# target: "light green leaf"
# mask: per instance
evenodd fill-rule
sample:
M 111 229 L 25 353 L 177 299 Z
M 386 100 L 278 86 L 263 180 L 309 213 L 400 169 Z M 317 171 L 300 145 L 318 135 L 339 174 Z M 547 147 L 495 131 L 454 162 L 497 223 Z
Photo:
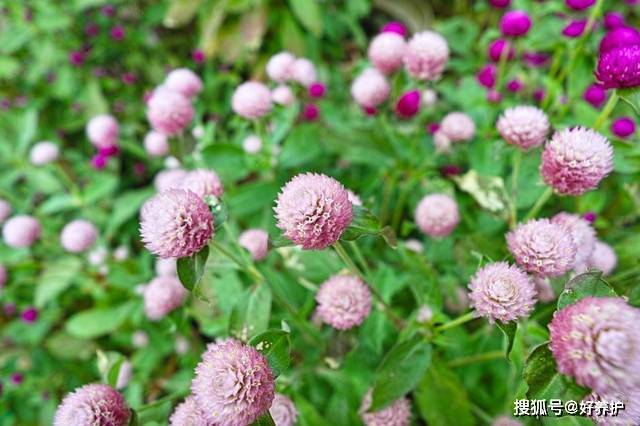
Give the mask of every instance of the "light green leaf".
M 117 329 L 130 315 L 134 307 L 134 302 L 129 302 L 118 306 L 106 308 L 94 308 L 76 313 L 72 317 L 68 319 L 65 327 L 68 332 L 75 337 L 91 339 L 107 334 Z
M 321 35 L 323 31 L 323 20 L 322 11 L 317 1 L 318 0 L 289 0 L 290 7 L 296 17 L 302 24 L 306 28 L 315 36 L 317 37 Z
M 261 283 L 250 289 L 234 307 L 231 313 L 229 323 L 229 331 L 231 335 L 246 339 L 251 336 L 264 332 L 268 327 L 272 304 L 272 293 L 270 287 L 265 283 Z
M 602 279 L 602 271 L 593 270 L 576 276 L 569 281 L 565 286 L 565 288 L 558 298 L 558 310 L 570 304 L 575 303 L 581 299 L 587 297 L 613 297 L 618 296 L 606 281 Z
M 249 341 L 249 345 L 254 347 L 266 357 L 275 377 L 279 376 L 289 366 L 290 360 L 290 340 L 289 333 L 282 330 L 269 330 L 256 336 Z
M 177 271 L 180 281 L 184 287 L 190 291 L 194 291 L 193 290 L 203 276 L 209 254 L 209 248 L 206 244 L 200 251 L 190 256 L 181 258 L 177 260 Z
M 82 263 L 77 257 L 69 256 L 49 262 L 46 266 L 38 281 L 35 293 L 35 303 L 36 307 L 41 308 L 45 306 L 50 300 L 54 299 L 69 287 L 80 270 Z

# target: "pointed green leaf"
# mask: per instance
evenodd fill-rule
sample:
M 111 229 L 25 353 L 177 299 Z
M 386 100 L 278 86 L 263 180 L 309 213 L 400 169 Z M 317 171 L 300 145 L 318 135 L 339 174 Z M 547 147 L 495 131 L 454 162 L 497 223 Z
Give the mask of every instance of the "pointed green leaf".
M 531 352 L 526 361 L 523 373 L 523 377 L 528 386 L 526 394 L 527 398 L 532 399 L 546 399 L 581 400 L 589 391 L 585 388 L 580 387 L 568 377 L 558 373 L 555 360 L 549 347 L 547 342 L 538 346 Z
M 206 244 L 200 251 L 191 256 L 178 259 L 177 264 L 177 271 L 179 279 L 185 288 L 192 291 L 204 274 L 206 264 L 209 254 L 209 248 Z
M 279 376 L 289 365 L 290 361 L 290 340 L 289 333 L 282 330 L 270 330 L 256 336 L 249 341 L 249 345 L 254 347 L 266 357 L 275 377 Z
M 503 332 L 507 339 L 507 346 L 505 354 L 506 358 L 509 359 L 511 351 L 513 347 L 516 331 L 517 331 L 518 323 L 514 321 L 509 321 L 511 322 L 504 323 L 500 321 L 497 321 L 496 324 Z
M 602 271 L 593 270 L 576 276 L 567 283 L 564 290 L 558 298 L 558 310 L 568 305 L 575 303 L 583 298 L 591 296 L 599 297 L 618 296 L 606 281 L 602 279 Z

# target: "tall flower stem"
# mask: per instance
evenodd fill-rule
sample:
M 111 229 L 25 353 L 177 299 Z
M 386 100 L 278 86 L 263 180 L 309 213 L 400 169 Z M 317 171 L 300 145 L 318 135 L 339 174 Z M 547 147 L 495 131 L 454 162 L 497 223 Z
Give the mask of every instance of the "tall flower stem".
M 521 166 L 522 158 L 522 151 L 516 148 L 516 149 L 513 155 L 513 164 L 511 180 L 511 203 L 510 222 L 509 224 L 511 229 L 513 229 L 517 223 L 517 193 L 518 179 Z
M 363 255 L 355 241 L 351 241 L 349 244 L 355 254 L 356 258 L 360 263 L 366 276 L 371 276 L 371 270 L 370 270 L 366 260 Z
M 448 322 L 436 327 L 436 331 L 444 331 L 458 326 L 475 319 L 473 311 L 471 311 L 454 319 Z
M 493 351 L 467 356 L 454 359 L 447 364 L 449 367 L 453 368 L 481 362 L 504 358 L 504 351 L 500 350 L 501 351 Z
M 545 191 L 541 195 L 527 214 L 524 219 L 525 222 L 535 217 L 546 203 L 550 199 L 553 194 L 553 190 L 551 187 L 547 187 Z
M 594 123 L 593 128 L 594 130 L 598 131 L 605 122 L 609 116 L 613 111 L 618 102 L 619 98 L 617 91 L 613 90 L 605 106 L 599 115 Z

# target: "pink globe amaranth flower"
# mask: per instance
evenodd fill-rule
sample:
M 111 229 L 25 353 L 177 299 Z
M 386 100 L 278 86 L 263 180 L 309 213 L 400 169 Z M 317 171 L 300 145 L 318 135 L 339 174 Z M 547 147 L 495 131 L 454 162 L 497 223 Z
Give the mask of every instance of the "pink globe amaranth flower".
M 376 69 L 372 68 L 368 68 L 358 75 L 351 85 L 351 93 L 356 102 L 361 106 L 365 108 L 375 108 L 388 98 L 390 91 L 390 86 L 384 75 Z
M 324 96 L 326 92 L 326 88 L 324 84 L 319 82 L 315 82 L 309 86 L 308 91 L 310 97 L 318 99 L 324 97 Z
M 3 223 L 10 215 L 12 211 L 12 210 L 11 206 L 9 202 L 5 200 L 0 198 L 0 223 Z
M 149 131 L 145 136 L 143 144 L 146 151 L 150 156 L 155 157 L 161 157 L 169 154 L 170 148 L 167 136 L 165 134 L 155 131 Z
M 433 142 L 437 153 L 449 153 L 451 150 L 451 144 L 452 142 L 446 134 L 442 131 L 438 129 L 433 134 Z
M 562 35 L 571 38 L 575 38 L 581 36 L 586 29 L 587 21 L 586 19 L 581 19 L 579 20 L 572 20 L 566 25 L 562 31 Z
M 500 20 L 500 29 L 503 36 L 519 37 L 527 34 L 532 25 L 531 19 L 525 11 L 519 10 L 513 10 L 505 13 Z
M 495 418 L 491 424 L 491 426 L 523 426 L 522 422 L 516 419 L 506 415 L 505 415 Z
M 494 64 L 487 64 L 481 68 L 478 72 L 476 76 L 478 82 L 483 86 L 490 89 L 494 87 L 496 82 L 496 78 L 497 70 Z
M 604 14 L 604 25 L 606 30 L 609 31 L 613 30 L 617 28 L 625 26 L 625 19 L 623 14 L 615 11 L 611 11 Z
M 33 146 L 30 152 L 30 160 L 33 165 L 38 166 L 42 166 L 54 162 L 58 158 L 59 154 L 59 150 L 58 146 L 54 143 L 47 141 L 39 142 Z
M 198 64 L 200 64 L 204 62 L 206 58 L 204 53 L 201 49 L 197 49 L 193 51 L 192 50 L 191 56 L 194 62 Z
M 187 173 L 183 180 L 181 182 L 179 188 L 191 191 L 203 199 L 207 196 L 214 196 L 218 198 L 223 195 L 224 190 L 223 185 L 218 175 L 214 171 L 206 169 L 197 169 Z
M 272 107 L 271 93 L 265 85 L 258 82 L 250 81 L 244 83 L 237 87 L 232 97 L 232 109 L 239 115 L 245 118 L 252 119 L 261 117 L 269 113 Z
M 189 69 L 187 68 L 180 68 L 172 71 L 168 74 L 163 84 L 167 88 L 183 95 L 188 98 L 193 98 L 203 90 L 203 83 L 199 76 Z
M 517 146 L 524 150 L 540 146 L 544 143 L 550 128 L 550 123 L 545 113 L 541 110 L 532 106 L 517 106 L 506 110 L 497 121 L 496 128 L 506 142 L 509 144 Z
M 602 106 L 606 100 L 606 91 L 602 87 L 602 86 L 596 83 L 594 83 L 588 86 L 583 95 L 583 99 L 590 104 L 595 108 L 598 108 Z
M 627 138 L 635 133 L 635 122 L 629 117 L 621 117 L 614 120 L 612 124 L 610 129 L 613 134 L 620 138 Z
M 541 159 L 540 172 L 544 181 L 554 189 L 556 193 L 563 195 L 578 195 L 596 188 L 600 182 L 613 170 L 613 150 L 610 144 L 604 136 L 592 130 L 580 127 L 556 132 L 551 139 L 545 146 Z
M 403 397 L 395 401 L 385 408 L 381 410 L 373 412 L 369 412 L 372 402 L 372 393 L 370 389 L 365 395 L 362 401 L 359 413 L 365 426 L 409 426 L 411 423 L 411 406 L 409 400 Z
M 552 217 L 551 222 L 557 224 L 564 226 L 570 233 L 574 241 L 576 248 L 575 263 L 574 270 L 578 271 L 582 271 L 586 270 L 588 262 L 594 249 L 596 240 L 596 235 L 595 231 L 589 222 L 579 215 L 563 212 L 561 212 Z
M 154 186 L 157 192 L 163 192 L 170 189 L 180 189 L 182 182 L 189 173 L 185 170 L 178 168 L 160 171 L 156 176 L 154 180 Z
M 419 112 L 420 106 L 420 91 L 416 90 L 412 90 L 404 93 L 398 100 L 395 107 L 395 111 L 397 116 L 401 118 L 410 118 L 414 116 Z
M 68 56 L 69 57 L 69 61 L 72 65 L 77 67 L 82 65 L 83 64 L 85 59 L 85 55 L 83 51 L 71 51 Z
M 407 239 L 404 244 L 407 249 L 412 251 L 416 253 L 422 253 L 424 249 L 424 246 L 422 242 L 416 239 Z
M 604 275 L 608 275 L 612 273 L 617 264 L 617 255 L 611 246 L 601 241 L 597 240 L 594 245 L 594 248 L 588 262 L 588 267 L 597 269 L 602 271 Z
M 382 32 L 375 37 L 371 42 L 368 49 L 368 58 L 374 66 L 384 74 L 389 74 L 394 72 L 401 68 L 403 64 L 403 59 L 406 48 L 406 44 L 403 36 L 393 32 Z
M 141 210 L 141 222 L 140 229 L 142 241 L 150 252 L 162 258 L 179 258 L 189 256 L 197 252 L 205 246 L 214 234 L 214 218 L 207 205 L 200 196 L 190 190 L 170 189 L 156 195 L 145 203 Z
M 524 86 L 524 85 L 520 80 L 516 78 L 516 79 L 509 80 L 506 85 L 506 89 L 512 93 L 516 93 L 520 91 Z
M 421 92 L 421 96 L 422 104 L 426 107 L 430 107 L 434 105 L 435 105 L 438 100 L 438 96 L 436 92 L 432 89 L 426 89 Z
M 431 31 L 424 31 L 414 35 L 408 43 L 403 61 L 407 71 L 414 79 L 431 81 L 439 79 L 445 68 L 449 57 L 449 49 L 446 40 L 438 33 Z
M 28 215 L 18 215 L 11 218 L 5 222 L 2 231 L 5 244 L 14 248 L 21 248 L 30 247 L 41 235 L 41 226 L 38 220 Z
M 182 305 L 187 295 L 186 291 L 176 276 L 169 275 L 165 275 L 154 278 L 146 285 L 143 291 L 144 305 L 145 313 L 148 318 L 153 321 L 160 320 L 174 310 Z
M 285 85 L 281 85 L 274 88 L 271 92 L 271 99 L 274 103 L 285 106 L 291 105 L 295 101 L 295 97 L 293 93 L 289 87 Z
M 273 402 L 269 411 L 273 419 L 276 426 L 295 426 L 298 416 L 298 412 L 292 400 L 287 396 L 276 392 Z
M 98 153 L 93 156 L 91 160 L 91 165 L 94 169 L 99 170 L 103 170 L 106 166 L 108 162 L 108 156 Z
M 172 258 L 157 258 L 155 262 L 155 271 L 157 276 L 177 276 L 176 259 Z
M 489 264 L 478 270 L 469 283 L 470 292 L 469 297 L 471 306 L 475 309 L 475 315 L 485 317 L 491 324 L 496 321 L 507 322 L 528 316 L 536 303 L 536 290 L 528 275 L 517 267 L 504 262 L 498 262 Z
M 540 276 L 532 276 L 532 280 L 535 286 L 538 300 L 543 303 L 549 303 L 555 300 L 556 296 L 548 278 L 538 277 Z
M 451 112 L 445 116 L 441 122 L 439 131 L 444 133 L 448 137 L 451 142 L 458 142 L 471 140 L 474 137 L 476 128 L 474 122 L 469 115 L 461 112 Z
M 86 129 L 87 136 L 91 143 L 97 148 L 104 147 L 109 147 L 118 144 L 119 128 L 118 123 L 114 117 L 106 114 L 94 116 L 87 124 Z
M 433 318 L 433 310 L 427 305 L 422 305 L 418 310 L 416 316 L 416 321 L 421 324 L 427 323 L 431 321 Z M 419 250 L 418 253 L 422 251 L 423 250 Z
M 495 8 L 505 8 L 509 6 L 511 2 L 511 0 L 489 0 L 490 5 L 494 7 Z
M 7 281 L 7 277 L 8 275 L 6 269 L 4 265 L 0 264 L 0 288 L 2 288 L 5 284 Z
M 616 48 L 638 45 L 640 44 L 640 31 L 632 27 L 623 26 L 612 30 L 606 33 L 602 39 L 599 46 L 599 53 L 602 55 Z
M 169 419 L 169 426 L 217 426 L 214 422 L 207 420 L 205 415 L 197 405 L 194 397 L 190 395 L 181 403 L 175 408 Z
M 523 224 L 519 224 L 515 229 L 506 235 L 508 247 L 517 264 L 530 273 L 543 277 L 553 277 L 562 275 L 574 267 L 577 247 L 569 230 L 562 225 L 553 223 L 548 219 L 529 220 Z
M 86 220 L 75 220 L 65 225 L 60 235 L 60 242 L 64 249 L 72 253 L 79 253 L 87 250 L 96 242 L 98 235 L 98 231 L 92 223 Z
M 640 320 L 640 310 L 630 306 L 620 297 L 586 297 L 555 312 L 549 327 L 550 333 L 550 348 L 556 361 L 559 373 L 574 377 L 578 384 L 589 387 L 597 393 L 606 393 L 612 391 L 622 391 L 640 388 L 640 377 L 637 373 L 640 369 L 640 334 L 637 325 Z
M 416 223 L 422 232 L 431 237 L 444 237 L 450 234 L 458 224 L 460 220 L 458 206 L 455 200 L 451 197 L 445 194 L 431 194 L 422 198 L 417 207 L 414 214 Z
M 515 55 L 515 50 L 507 40 L 503 39 L 497 39 L 490 43 L 488 47 L 487 54 L 490 59 L 495 62 L 499 62 L 502 55 L 506 48 L 507 52 L 508 51 L 506 60 L 512 60 Z
M 493 103 L 497 103 L 501 102 L 503 98 L 502 94 L 499 91 L 491 89 L 487 91 L 487 95 L 486 97 L 488 102 Z
M 106 157 L 116 156 L 120 151 L 120 148 L 116 145 L 110 145 L 112 146 L 100 147 L 98 149 L 98 154 L 102 155 Z
M 53 422 L 53 426 L 128 426 L 131 415 L 131 411 L 122 395 L 110 386 L 103 384 L 88 384 L 76 389 L 71 393 L 67 394 L 58 407 L 55 414 Z
M 605 89 L 618 88 L 631 88 L 640 86 L 640 45 L 615 48 L 601 55 L 598 62 L 596 74 L 597 78 Z
M 169 89 L 165 87 L 158 87 L 154 91 L 147 104 L 146 116 L 153 129 L 159 132 L 170 136 L 175 135 L 183 131 L 188 124 L 192 121 L 195 113 L 192 105 L 189 99 L 181 93 Z
M 587 414 L 596 425 L 613 426 L 628 426 L 640 424 L 640 388 L 622 392 L 615 391 L 604 394 L 598 394 L 594 392 L 583 399 L 583 401 L 592 403 L 593 410 Z M 617 416 L 612 416 L 609 411 L 606 414 L 602 408 L 604 406 L 610 407 L 610 404 L 617 401 L 624 403 L 624 409 L 618 411 Z
M 27 308 L 22 312 L 21 317 L 22 321 L 26 323 L 32 323 L 36 321 L 38 317 L 38 310 L 35 308 Z
M 324 323 L 340 330 L 346 330 L 361 325 L 368 316 L 371 310 L 371 292 L 365 283 L 357 277 L 352 275 L 341 274 L 332 276 L 321 285 L 316 295 L 317 307 L 316 311 Z
M 285 237 L 306 249 L 323 249 L 336 242 L 353 219 L 352 205 L 349 199 L 347 190 L 336 180 L 323 174 L 303 173 L 295 176 L 282 188 L 276 201 L 275 211 L 277 222 L 276 226 L 283 231 Z
M 293 67 L 293 79 L 305 87 L 308 87 L 315 82 L 318 81 L 317 75 L 315 67 L 311 61 L 305 58 L 299 58 L 294 62 Z
M 200 362 L 197 366 L 191 388 L 197 405 L 202 411 L 208 420 L 218 425 L 235 426 L 245 426 L 253 422 L 271 407 L 275 393 L 274 377 L 265 357 L 252 347 L 246 346 L 235 340 L 229 339 L 223 342 L 209 345 Z
M 570 8 L 574 10 L 584 10 L 589 8 L 593 5 L 594 5 L 596 0 L 565 0 L 565 4 Z
M 259 152 L 262 148 L 262 140 L 258 136 L 254 135 L 248 135 L 244 140 L 242 144 L 243 150 L 250 154 L 254 154 Z
M 120 41 L 124 39 L 125 35 L 125 30 L 122 26 L 116 25 L 116 26 L 112 27 L 110 31 L 110 36 L 113 40 L 118 41 Z
M 403 23 L 395 21 L 391 21 L 387 23 L 381 28 L 381 33 L 389 32 L 391 33 L 395 33 L 403 37 L 405 37 L 406 36 L 408 32 L 406 27 Z
M 320 114 L 320 111 L 317 105 L 310 103 L 312 104 L 308 104 L 304 105 L 303 109 L 302 114 L 303 119 L 307 121 L 313 121 L 317 120 Z
M 294 66 L 296 59 L 294 55 L 285 51 L 276 54 L 271 57 L 267 63 L 266 68 L 266 73 L 270 79 L 278 83 L 285 83 L 293 78 L 294 70 Z
M 146 347 L 149 343 L 149 339 L 148 334 L 141 330 L 137 330 L 139 331 L 134 332 L 132 336 L 132 345 L 136 348 L 141 348 Z
M 253 260 L 258 261 L 262 260 L 267 256 L 269 243 L 269 238 L 268 234 L 264 229 L 249 229 L 243 232 L 239 237 L 239 245 L 249 251 Z

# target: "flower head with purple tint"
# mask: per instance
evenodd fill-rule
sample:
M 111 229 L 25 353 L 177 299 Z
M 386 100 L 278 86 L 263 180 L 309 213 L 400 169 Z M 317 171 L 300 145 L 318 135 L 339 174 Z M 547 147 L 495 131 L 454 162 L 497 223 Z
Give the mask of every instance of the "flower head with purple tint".
M 532 26 L 532 22 L 530 17 L 525 11 L 519 10 L 513 10 L 505 13 L 500 20 L 500 29 L 503 36 L 518 37 L 526 35 Z
M 371 292 L 365 283 L 356 276 L 343 274 L 341 275 L 335 275 L 330 278 L 321 285 L 316 295 L 317 306 L 316 311 L 323 322 L 339 330 L 346 330 L 362 324 L 370 312 L 372 303 L 371 298 Z
M 427 235 L 433 237 L 444 237 L 448 235 L 453 231 L 460 221 L 460 217 L 457 203 L 453 198 L 445 194 L 431 194 L 422 198 L 417 207 L 414 214 L 416 223 L 421 231 Z
M 628 117 L 619 117 L 612 122 L 610 130 L 615 135 L 620 138 L 627 138 L 631 136 L 635 133 L 636 129 L 636 125 L 632 118 Z
M 596 74 L 597 78 L 606 89 L 617 88 L 632 88 L 640 86 L 640 45 L 632 45 L 634 46 L 619 47 L 602 54 L 599 59 Z
M 53 422 L 53 426 L 68 426 L 72 425 L 83 426 L 124 426 L 128 425 L 131 416 L 131 412 L 123 396 L 110 386 L 102 384 L 89 384 L 76 389 L 71 393 L 67 394 L 58 407 L 55 414 Z
M 395 109 L 396 115 L 401 118 L 410 118 L 414 116 L 419 112 L 420 106 L 420 91 L 416 90 L 412 90 L 404 93 L 401 95 L 396 104 Z

